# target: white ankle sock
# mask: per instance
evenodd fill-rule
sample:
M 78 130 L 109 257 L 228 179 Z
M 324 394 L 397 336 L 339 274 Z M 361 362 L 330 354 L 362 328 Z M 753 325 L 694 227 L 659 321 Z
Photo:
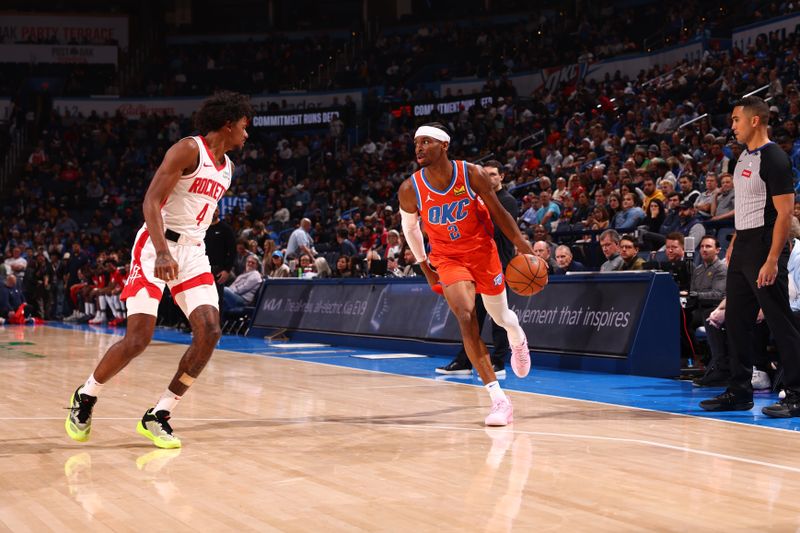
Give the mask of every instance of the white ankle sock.
M 97 382 L 92 373 L 89 377 L 82 388 L 81 387 L 80 393 L 85 394 L 91 396 L 97 397 L 101 391 L 104 384 Z
M 493 403 L 500 400 L 505 400 L 507 399 L 505 394 L 499 385 L 498 381 L 494 381 L 485 385 L 485 387 L 489 393 Z
M 168 389 L 161 396 L 153 410 L 153 414 L 159 411 L 166 411 L 171 413 L 177 405 L 182 397 L 177 395 Z

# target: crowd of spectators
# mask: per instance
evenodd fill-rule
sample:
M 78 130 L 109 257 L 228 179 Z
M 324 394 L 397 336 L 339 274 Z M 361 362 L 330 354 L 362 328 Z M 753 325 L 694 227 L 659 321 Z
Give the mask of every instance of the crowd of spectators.
M 671 233 L 694 238 L 697 245 L 706 233 L 716 234 L 723 254 L 730 226 L 734 192 L 730 175 L 741 148 L 730 140 L 727 117 L 734 99 L 767 83 L 774 123 L 771 134 L 791 156 L 796 170 L 800 161 L 796 121 L 800 112 L 798 37 L 792 33 L 786 40 L 759 41 L 753 50 L 709 53 L 700 61 L 682 63 L 643 73 L 636 79 L 613 79 L 564 85 L 551 94 L 544 89 L 522 97 L 502 91 L 490 81 L 484 89 L 496 97 L 489 107 L 476 106 L 454 115 L 430 117 L 445 123 L 452 132 L 451 157 L 472 160 L 492 154 L 504 164 L 506 186 L 521 202 L 519 223 L 554 272 L 601 268 L 607 260 L 619 268 L 641 268 L 645 259 L 658 262 L 669 249 Z M 241 305 L 254 296 L 252 280 L 258 276 L 353 277 L 372 275 L 407 276 L 415 273 L 402 237 L 395 193 L 400 183 L 415 170 L 412 135 L 418 121 L 366 102 L 371 136 L 351 145 L 344 136 L 352 124 L 334 123 L 328 131 L 298 135 L 262 133 L 255 128 L 243 153 L 232 155 L 236 165 L 232 188 L 220 204 L 220 223 L 229 227 L 237 243 L 237 257 L 226 280 L 229 304 Z M 169 145 L 192 132 L 188 118 L 150 116 L 131 121 L 121 117 L 52 115 L 29 157 L 20 182 L 3 196 L 0 238 L 4 275 L 13 274 L 36 316 L 49 319 L 76 315 L 96 316 L 96 296 L 73 288 L 127 265 L 133 236 L 142 222 L 141 205 L 144 190 Z M 619 236 L 609 247 L 596 236 L 610 228 Z M 539 146 L 526 144 L 525 139 L 538 130 L 543 132 Z M 682 129 L 677 126 L 706 112 L 708 117 Z
M 208 94 L 222 88 L 254 94 L 293 90 L 381 87 L 386 94 L 421 91 L 426 82 L 466 77 L 498 77 L 550 67 L 596 61 L 622 54 L 667 46 L 697 37 L 708 37 L 741 25 L 787 12 L 787 4 L 765 0 L 737 3 L 693 0 L 672 6 L 653 2 L 635 6 L 617 5 L 613 2 L 593 2 L 577 6 L 545 5 L 534 12 L 523 8 L 514 14 L 480 14 L 468 17 L 449 15 L 409 25 L 385 25 L 369 34 L 360 27 L 357 16 L 350 31 L 287 33 L 271 31 L 248 41 L 221 42 L 218 35 L 213 42 L 171 40 L 161 34 L 140 71 L 127 70 L 124 84 L 115 65 L 70 65 L 4 64 L 0 81 L 0 92 L 13 95 L 28 77 L 43 80 L 47 91 L 54 95 L 83 96 L 94 94 L 118 94 L 122 96 L 179 96 Z M 52 35 L 14 38 L 0 35 L 0 43 L 83 45 L 117 45 L 113 39 L 82 36 L 60 40 Z M 120 65 L 126 64 L 127 51 L 120 49 Z M 264 13 L 253 13 L 253 20 L 261 20 Z
M 643 51 L 646 42 L 655 47 L 671 45 L 699 37 L 709 37 L 716 29 L 783 13 L 779 4 L 763 1 L 732 4 L 724 1 L 704 2 L 693 0 L 672 6 L 650 3 L 643 6 L 626 7 L 603 2 L 585 4 L 577 14 L 571 7 L 560 7 L 497 17 L 447 18 L 411 26 L 385 26 L 370 42 L 362 31 L 340 34 L 303 34 L 302 38 L 284 34 L 265 33 L 263 39 L 243 42 L 204 42 L 169 44 L 151 58 L 140 80 L 129 88 L 133 94 L 152 96 L 203 95 L 220 88 L 256 93 L 289 90 L 383 87 L 388 95 L 402 89 L 414 91 L 426 82 L 476 76 L 480 78 L 498 77 L 550 67 L 596 61 L 623 54 Z

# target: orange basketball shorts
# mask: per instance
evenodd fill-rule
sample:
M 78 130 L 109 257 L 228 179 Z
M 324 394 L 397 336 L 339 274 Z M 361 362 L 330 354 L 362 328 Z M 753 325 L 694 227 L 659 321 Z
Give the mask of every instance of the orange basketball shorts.
M 446 286 L 462 281 L 472 281 L 476 287 L 476 292 L 487 295 L 496 295 L 502 293 L 506 287 L 502 265 L 497 253 L 487 253 L 485 254 L 476 254 L 455 258 L 447 258 L 437 257 L 431 259 L 431 263 L 436 269 L 441 283 Z

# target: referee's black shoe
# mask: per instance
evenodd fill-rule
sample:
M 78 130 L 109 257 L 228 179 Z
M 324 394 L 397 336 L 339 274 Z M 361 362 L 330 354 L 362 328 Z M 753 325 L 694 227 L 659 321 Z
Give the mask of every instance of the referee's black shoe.
M 700 402 L 700 407 L 707 411 L 744 411 L 752 409 L 754 405 L 752 400 L 752 396 L 748 397 L 738 396 L 730 391 L 726 391 L 721 394 L 713 398 L 706 400 Z
M 762 409 L 762 414 L 775 418 L 788 418 L 800 416 L 800 393 L 788 390 L 785 398 L 780 400 L 776 403 L 763 408 Z
M 464 362 L 456 358 L 446 365 L 435 369 L 435 372 L 439 374 L 452 375 L 472 375 L 472 365 L 468 362 Z
M 472 376 L 472 365 L 468 362 L 464 362 L 456 358 L 448 364 L 444 366 L 436 368 L 435 372 L 439 374 L 462 376 Z M 497 361 L 493 359 L 492 366 L 497 378 L 502 379 L 506 378 L 506 373 L 503 361 L 501 360 Z

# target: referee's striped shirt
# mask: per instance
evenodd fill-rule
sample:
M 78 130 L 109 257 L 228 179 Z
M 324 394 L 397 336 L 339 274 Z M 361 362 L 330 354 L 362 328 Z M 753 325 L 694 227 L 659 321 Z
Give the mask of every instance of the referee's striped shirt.
M 734 186 L 735 226 L 736 230 L 745 230 L 765 227 L 772 228 L 778 216 L 772 200 L 773 196 L 794 193 L 791 163 L 786 153 L 774 142 L 768 143 L 752 151 L 745 148 L 738 159 L 734 172 Z

